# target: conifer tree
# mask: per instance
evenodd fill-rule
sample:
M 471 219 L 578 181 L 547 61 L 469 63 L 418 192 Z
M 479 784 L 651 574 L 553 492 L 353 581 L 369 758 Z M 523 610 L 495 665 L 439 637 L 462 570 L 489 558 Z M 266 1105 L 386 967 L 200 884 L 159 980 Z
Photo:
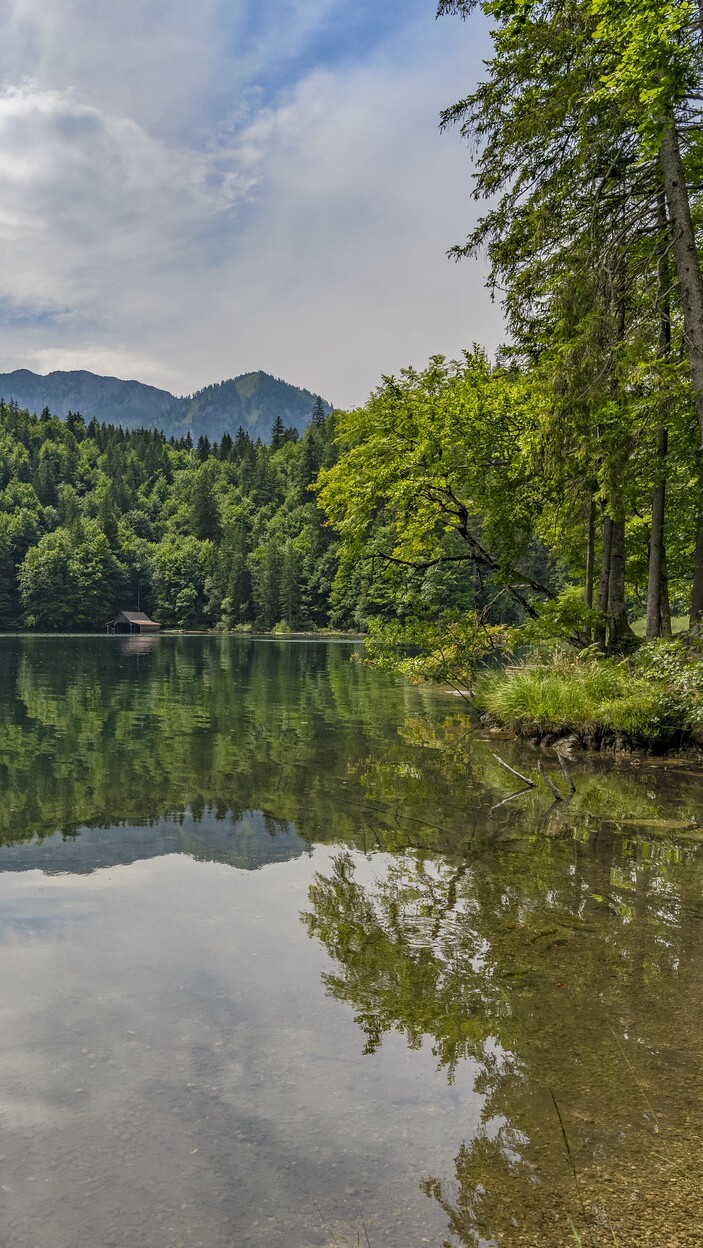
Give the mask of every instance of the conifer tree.
M 208 468 L 205 464 L 199 471 L 196 476 L 191 507 L 191 522 L 193 535 L 201 540 L 219 541 L 221 534 L 221 526 L 219 509 L 213 486 L 212 476 Z

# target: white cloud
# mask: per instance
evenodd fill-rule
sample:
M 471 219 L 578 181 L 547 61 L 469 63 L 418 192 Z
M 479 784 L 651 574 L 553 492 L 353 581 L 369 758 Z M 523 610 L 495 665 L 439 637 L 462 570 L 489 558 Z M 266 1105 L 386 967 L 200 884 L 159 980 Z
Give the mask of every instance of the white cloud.
M 119 377 L 130 380 L 138 380 L 151 383 L 152 377 L 158 377 L 164 369 L 156 357 L 138 351 L 126 344 L 112 345 L 93 343 L 88 340 L 80 348 L 38 348 L 32 354 L 28 365 L 34 371 L 44 374 L 57 370 L 86 370 L 102 375 Z
M 43 91 L 30 85 L 0 95 L 0 244 L 8 258 L 2 276 L 4 298 L 23 304 L 75 311 L 113 300 L 116 291 L 163 268 L 175 267 L 197 231 L 202 235 L 213 221 L 228 213 L 246 189 L 245 178 L 220 177 L 210 156 L 165 145 L 127 118 L 111 116 L 55 91 Z
M 278 0 L 264 5 L 255 0 L 108 0 L 0 0 L 4 38 L 0 42 L 0 69 L 3 81 L 18 81 L 24 74 L 39 80 L 45 88 L 78 92 L 80 99 L 110 113 L 127 116 L 163 136 L 173 137 L 202 132 L 213 123 L 213 109 L 225 108 L 256 84 L 262 73 L 291 59 L 304 48 L 306 39 L 336 6 L 343 6 L 346 0 Z
M 187 126 L 217 72 L 219 42 L 212 36 L 223 0 L 132 0 L 59 0 L 5 0 L 0 62 L 5 82 L 27 75 L 40 81 L 43 87 L 60 91 L 77 90 L 82 101 L 133 119 L 153 128 L 161 125 L 172 133 L 180 126 Z M 229 6 L 233 12 L 244 7 L 235 0 Z
M 438 110 L 466 89 L 472 70 L 468 29 L 429 20 L 409 29 L 368 62 L 336 69 L 313 68 L 276 100 L 254 109 L 256 73 L 304 43 L 306 34 L 333 6 L 333 0 L 278 5 L 288 22 L 267 22 L 255 47 L 247 28 L 245 0 L 230 6 L 226 38 L 241 42 L 241 56 L 223 50 L 207 27 L 221 16 L 221 4 L 210 0 L 199 9 L 180 0 L 101 5 L 99 24 L 85 0 L 67 0 L 60 13 L 69 33 L 81 30 L 88 73 L 81 77 L 49 0 L 11 0 L 9 23 L 21 63 L 42 72 L 0 96 L 0 246 L 6 259 L 0 274 L 0 297 L 6 312 L 0 367 L 84 367 L 133 376 L 183 392 L 222 377 L 259 367 L 320 391 L 341 404 L 361 401 L 381 375 L 440 350 L 453 355 L 475 338 L 494 348 L 500 333 L 499 313 L 488 304 L 477 265 L 454 266 L 444 257 L 448 247 L 467 233 L 473 217 L 466 155 L 456 135 L 438 136 Z M 203 139 L 197 132 L 213 102 L 205 84 L 208 66 L 216 79 L 227 63 L 242 88 Z M 174 104 L 173 75 L 191 38 L 193 62 L 181 82 L 182 98 L 164 125 L 162 114 Z M 122 60 L 129 52 L 138 68 L 130 96 Z M 167 10 L 171 14 L 161 50 L 155 33 Z M 109 73 L 107 36 L 114 36 L 115 69 Z

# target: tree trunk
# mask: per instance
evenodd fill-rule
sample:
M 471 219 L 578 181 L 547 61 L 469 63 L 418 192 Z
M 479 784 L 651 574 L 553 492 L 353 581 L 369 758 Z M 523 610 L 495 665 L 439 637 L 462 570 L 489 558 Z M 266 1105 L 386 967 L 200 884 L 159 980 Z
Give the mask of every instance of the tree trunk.
M 596 506 L 595 499 L 591 496 L 589 507 L 587 535 L 584 599 L 585 604 L 589 609 L 593 609 L 594 581 L 595 557 L 595 536 Z M 585 630 L 585 640 L 588 645 L 593 641 L 593 629 L 589 624 Z
M 624 516 L 612 521 L 612 540 L 609 581 L 608 587 L 607 626 L 607 642 L 609 652 L 618 653 L 631 649 L 637 644 L 637 639 L 629 624 L 625 603 L 625 521 Z
M 589 509 L 587 540 L 585 586 L 584 596 L 585 604 L 589 609 L 593 607 L 594 573 L 595 559 L 595 532 L 596 506 L 595 499 L 591 497 Z
M 666 563 L 666 555 L 664 551 L 661 581 L 660 608 L 660 635 L 669 639 L 672 635 L 671 615 L 668 582 L 668 577 Z
M 682 301 L 685 337 L 694 391 L 696 410 L 700 435 L 703 444 L 703 275 L 698 254 L 687 185 L 676 131 L 673 122 L 664 133 L 660 150 L 660 160 Z
M 646 633 L 647 638 L 655 638 L 662 635 L 665 623 L 665 616 L 670 620 L 668 609 L 668 593 L 664 593 L 665 571 L 664 538 L 668 441 L 668 430 L 661 424 L 656 431 L 656 453 L 652 501 L 652 513 L 648 583 Z M 658 354 L 660 359 L 666 363 L 671 353 L 670 275 L 668 255 L 670 232 L 663 188 L 657 195 L 657 210 L 659 233 L 657 274 L 658 282 L 659 333 Z
M 703 623 L 703 507 L 700 508 L 697 519 L 697 525 L 692 598 L 689 625 L 691 629 L 700 628 Z
M 703 487 L 703 275 L 698 254 L 687 185 L 676 131 L 673 122 L 664 133 L 659 154 L 681 294 L 684 323 L 684 332 L 694 393 L 695 407 L 699 431 L 699 482 Z M 703 620 L 703 496 L 698 507 L 695 561 L 690 619 L 690 627 L 700 627 Z
M 598 595 L 598 610 L 600 617 L 595 630 L 595 639 L 601 649 L 605 649 L 606 637 L 606 621 L 608 609 L 613 529 L 613 520 L 607 515 L 603 518 L 602 531 L 602 548 Z
M 652 501 L 652 516 L 649 558 L 646 635 L 648 639 L 659 637 L 661 633 L 661 615 L 662 581 L 664 554 L 664 534 L 666 471 L 666 459 L 668 448 L 668 431 L 661 425 L 657 430 L 656 460 L 655 477 Z

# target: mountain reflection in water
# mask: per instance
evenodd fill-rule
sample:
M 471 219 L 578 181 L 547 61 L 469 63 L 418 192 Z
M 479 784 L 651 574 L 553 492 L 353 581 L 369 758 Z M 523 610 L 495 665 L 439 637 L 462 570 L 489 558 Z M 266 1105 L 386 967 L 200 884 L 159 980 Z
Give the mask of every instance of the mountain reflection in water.
M 0 640 L 0 1116 L 4 1181 L 0 1198 L 3 1248 L 171 1248 L 173 1244 L 329 1246 L 416 1244 L 564 1248 L 576 1229 L 585 1245 L 699 1244 L 703 1239 L 701 1076 L 703 1036 L 703 785 L 696 769 L 681 761 L 601 760 L 573 763 L 576 795 L 556 804 L 544 786 L 512 799 L 517 783 L 445 695 L 406 687 L 350 661 L 351 646 L 195 637 L 125 638 L 5 638 Z M 521 771 L 537 771 L 530 752 L 501 741 L 500 753 Z M 544 756 L 556 785 L 566 792 L 562 772 Z

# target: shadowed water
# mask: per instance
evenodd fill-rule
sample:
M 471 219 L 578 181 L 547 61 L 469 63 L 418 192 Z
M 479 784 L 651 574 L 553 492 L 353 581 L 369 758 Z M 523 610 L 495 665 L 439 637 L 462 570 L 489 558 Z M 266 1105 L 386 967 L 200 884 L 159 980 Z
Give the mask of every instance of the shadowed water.
M 576 1227 L 585 1244 L 699 1244 L 703 1239 L 701 1092 L 703 1047 L 703 779 L 688 763 L 606 762 L 572 764 L 576 795 L 556 804 L 545 786 L 513 797 L 520 784 L 494 755 L 535 776 L 536 759 L 506 742 L 473 738 L 455 699 L 403 685 L 350 661 L 350 645 L 219 638 L 5 638 L 0 641 L 0 1238 L 3 1248 L 181 1248 L 444 1245 L 566 1246 Z M 567 797 L 567 780 L 553 763 L 552 780 Z

